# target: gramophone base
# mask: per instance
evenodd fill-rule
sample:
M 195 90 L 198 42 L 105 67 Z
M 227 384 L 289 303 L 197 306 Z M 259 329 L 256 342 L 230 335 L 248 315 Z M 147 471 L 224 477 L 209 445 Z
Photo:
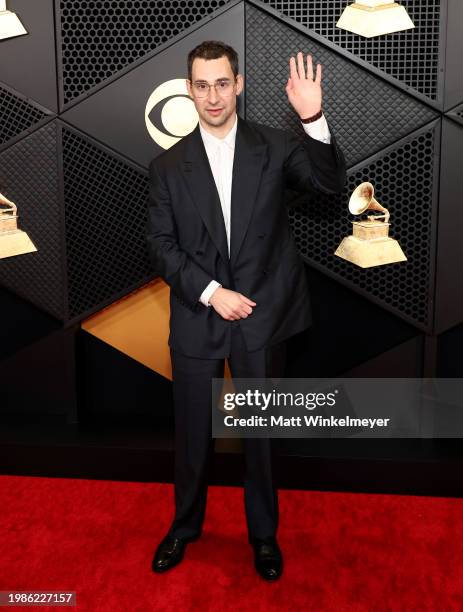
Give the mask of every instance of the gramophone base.
M 398 242 L 389 237 L 372 240 L 361 240 L 353 236 L 349 236 L 344 238 L 334 254 L 362 268 L 367 268 L 387 264 L 401 262 L 407 260 Z
M 339 28 L 349 31 L 367 38 L 388 34 L 414 28 L 414 25 L 404 7 L 392 1 L 387 6 L 371 7 L 365 6 L 359 1 L 346 7 L 336 25 Z
M 0 259 L 31 252 L 37 251 L 37 249 L 28 236 L 27 233 L 21 230 L 13 230 L 15 231 L 0 233 Z
M 7 11 L 0 10 L 0 40 L 27 34 L 27 32 L 20 20 L 14 12 L 6 10 Z

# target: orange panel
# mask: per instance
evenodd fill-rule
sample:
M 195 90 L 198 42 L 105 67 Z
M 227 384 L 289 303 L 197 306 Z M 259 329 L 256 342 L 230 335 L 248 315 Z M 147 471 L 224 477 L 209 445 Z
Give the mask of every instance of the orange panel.
M 168 344 L 169 324 L 169 288 L 161 279 L 157 279 L 114 303 L 82 322 L 81 327 L 90 333 L 127 355 L 167 378 L 171 379 L 171 371 L 170 356 Z

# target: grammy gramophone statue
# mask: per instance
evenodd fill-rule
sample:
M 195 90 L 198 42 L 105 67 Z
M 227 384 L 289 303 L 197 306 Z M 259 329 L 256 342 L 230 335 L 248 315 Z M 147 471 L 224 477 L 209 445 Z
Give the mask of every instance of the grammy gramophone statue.
M 17 227 L 17 206 L 0 193 L 0 259 L 31 252 L 38 251 L 26 233 Z
M 354 215 L 359 215 L 368 210 L 381 211 L 382 215 L 369 215 L 367 220 L 353 221 L 353 235 L 344 238 L 334 254 L 363 268 L 367 268 L 386 264 L 399 262 L 407 260 L 398 242 L 389 236 L 389 211 L 380 204 L 374 197 L 374 186 L 368 182 L 363 182 L 354 190 L 349 201 L 349 211 Z

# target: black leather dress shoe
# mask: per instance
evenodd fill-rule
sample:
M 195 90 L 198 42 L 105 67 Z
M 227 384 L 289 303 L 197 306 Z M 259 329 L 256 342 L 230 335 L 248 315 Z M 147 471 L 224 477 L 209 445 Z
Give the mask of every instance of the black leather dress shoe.
M 283 561 L 282 554 L 275 537 L 269 537 L 264 539 L 254 539 L 252 543 L 255 556 L 255 567 L 260 576 L 269 581 L 276 580 L 281 576 L 283 567 Z
M 175 566 L 182 561 L 187 543 L 185 540 L 176 538 L 168 534 L 161 542 L 158 547 L 152 562 L 152 569 L 154 572 L 161 573 Z

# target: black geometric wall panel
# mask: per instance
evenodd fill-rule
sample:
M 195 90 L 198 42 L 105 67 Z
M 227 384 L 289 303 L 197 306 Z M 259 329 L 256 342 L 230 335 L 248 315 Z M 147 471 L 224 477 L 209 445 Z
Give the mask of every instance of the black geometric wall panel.
M 444 117 L 442 124 L 442 143 L 439 206 L 438 241 L 436 269 L 436 296 L 435 323 L 436 333 L 440 333 L 463 321 L 463 223 L 462 188 L 463 126 L 451 121 Z
M 35 125 L 46 120 L 51 113 L 27 100 L 22 96 L 14 92 L 9 88 L 0 84 L 0 150 L 9 144 L 11 140 Z
M 342 374 L 343 377 L 356 378 L 373 378 L 381 372 L 381 377 L 388 378 L 418 378 L 423 376 L 423 337 L 421 334 L 413 338 L 379 354 Z
M 62 74 L 64 103 L 68 102 L 175 36 L 226 3 L 228 0 L 117 0 L 88 2 L 84 0 L 59 0 L 59 17 L 61 21 Z
M 54 12 L 54 0 L 7 0 L 7 8 L 16 13 L 27 31 L 27 35 L 2 40 L 0 56 L 0 80 L 9 86 L 54 112 L 58 112 L 55 35 Z
M 264 2 L 287 16 L 384 72 L 431 100 L 439 100 L 442 95 L 442 76 L 439 54 L 441 42 L 440 38 L 441 24 L 441 0 L 408 0 L 404 5 L 415 25 L 413 29 L 368 39 L 336 27 L 337 22 L 347 4 L 352 3 L 345 0 L 264 0 Z
M 57 129 L 55 120 L 42 127 L 0 153 L 0 191 L 18 205 L 18 224 L 20 229 L 25 230 L 39 251 L 19 256 L 2 259 L 0 265 L 0 283 L 60 319 L 65 319 L 65 301 L 63 267 L 63 255 L 64 241 L 62 221 L 62 210 L 58 195 Z
M 447 28 L 445 42 L 445 78 L 444 101 L 444 110 L 447 110 L 463 102 L 463 72 L 462 68 L 463 48 L 463 38 L 462 34 L 463 26 L 463 2 L 460 0 L 447 0 Z
M 148 196 L 148 183 L 146 174 L 120 158 L 97 146 L 73 130 L 63 127 L 62 132 L 67 263 L 70 319 L 88 312 L 96 307 L 121 296 L 152 275 L 147 252 L 144 231 L 146 220 L 146 208 Z
M 184 34 L 175 44 L 147 59 L 129 71 L 62 113 L 61 117 L 74 126 L 124 155 L 144 167 L 148 167 L 149 161 L 164 150 L 149 136 L 145 121 L 145 107 L 153 91 L 162 84 L 173 79 L 187 78 L 187 65 L 186 60 L 188 52 L 202 41 L 208 39 L 220 39 L 233 46 L 237 51 L 240 58 L 244 58 L 244 5 L 240 3 L 225 9 L 215 18 L 204 25 Z M 171 95 L 157 103 L 156 107 L 151 111 L 149 117 L 153 124 L 164 133 L 169 133 L 161 121 L 161 111 L 165 104 L 176 96 Z
M 293 233 L 301 255 L 309 262 L 423 330 L 431 331 L 433 322 L 435 227 L 437 211 L 436 200 L 437 177 L 436 159 L 439 153 L 440 121 L 436 121 L 349 171 L 345 193 L 335 196 L 323 194 L 308 202 L 306 196 L 300 196 L 301 203 L 289 210 Z M 374 184 L 376 199 L 391 212 L 391 236 L 398 240 L 407 258 L 406 262 L 363 269 L 334 255 L 343 237 L 352 233 L 351 221 L 355 218 L 346 210 L 350 195 L 357 185 L 368 180 Z
M 75 409 L 75 384 L 74 379 L 73 328 L 60 329 L 24 346 L 12 354 L 9 359 L 2 360 L 1 369 L 2 384 L 0 391 L 0 418 L 15 422 L 43 422 L 45 415 L 62 415 L 59 421 L 64 421 L 64 415 L 70 415 Z M 29 316 L 34 317 L 34 310 L 29 306 Z M 15 334 L 20 330 L 15 329 L 11 332 Z
M 299 135 L 303 134 L 298 118 L 288 101 L 285 89 L 289 71 L 287 58 L 299 50 L 312 53 L 315 61 L 323 64 L 323 106 L 328 120 L 345 155 L 348 166 L 355 164 L 439 116 L 439 114 L 421 102 L 328 49 L 318 42 L 304 35 L 277 19 L 250 5 L 246 5 L 246 118 L 262 123 L 292 130 Z

